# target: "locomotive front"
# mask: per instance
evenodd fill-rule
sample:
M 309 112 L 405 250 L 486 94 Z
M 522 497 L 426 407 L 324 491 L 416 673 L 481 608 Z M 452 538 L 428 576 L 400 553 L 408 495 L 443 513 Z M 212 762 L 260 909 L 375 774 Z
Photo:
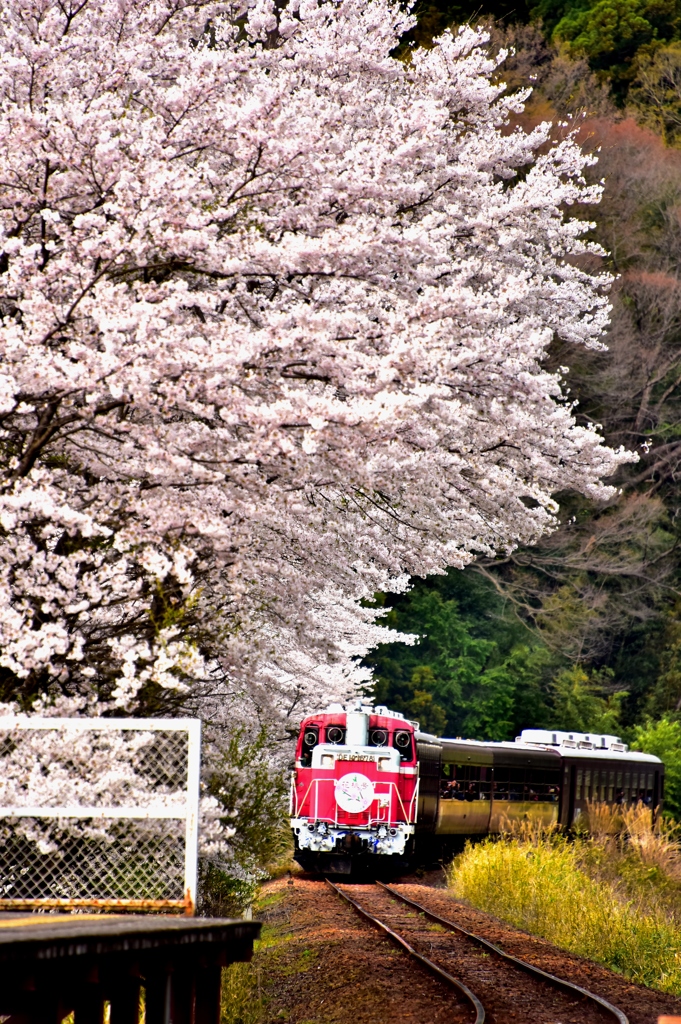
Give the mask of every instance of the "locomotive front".
M 307 870 L 349 871 L 351 863 L 364 856 L 389 855 L 400 857 L 409 854 L 416 818 L 418 787 L 417 754 L 413 723 L 384 707 L 369 709 L 363 706 L 345 709 L 340 705 L 332 705 L 321 713 L 306 718 L 302 723 L 298 739 L 291 797 L 291 825 L 295 839 L 296 859 Z

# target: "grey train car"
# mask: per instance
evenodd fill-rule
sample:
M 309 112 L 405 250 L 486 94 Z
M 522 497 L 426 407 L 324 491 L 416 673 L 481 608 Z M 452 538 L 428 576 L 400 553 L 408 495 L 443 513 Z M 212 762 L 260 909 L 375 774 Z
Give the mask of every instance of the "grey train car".
M 591 801 L 623 806 L 639 803 L 649 806 L 653 817 L 662 805 L 664 790 L 664 764 L 654 755 L 630 751 L 616 736 L 527 729 L 513 742 L 488 742 L 441 738 L 422 733 L 417 734 L 419 785 L 416 843 L 417 850 L 428 835 L 442 839 L 503 832 L 514 822 L 529 821 L 544 825 L 574 826 Z

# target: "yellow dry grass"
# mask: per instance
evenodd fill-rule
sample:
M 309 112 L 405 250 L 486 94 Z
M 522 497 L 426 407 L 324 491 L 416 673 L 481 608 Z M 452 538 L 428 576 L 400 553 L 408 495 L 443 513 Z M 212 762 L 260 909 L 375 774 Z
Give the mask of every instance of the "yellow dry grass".
M 642 806 L 620 809 L 594 804 L 588 810 L 587 832 L 569 839 L 554 829 L 547 830 L 527 822 L 515 823 L 504 836 L 468 846 L 449 868 L 449 883 L 458 897 L 513 924 L 545 938 L 563 948 L 595 960 L 645 985 L 681 995 L 681 849 L 674 826 L 652 829 L 650 809 Z

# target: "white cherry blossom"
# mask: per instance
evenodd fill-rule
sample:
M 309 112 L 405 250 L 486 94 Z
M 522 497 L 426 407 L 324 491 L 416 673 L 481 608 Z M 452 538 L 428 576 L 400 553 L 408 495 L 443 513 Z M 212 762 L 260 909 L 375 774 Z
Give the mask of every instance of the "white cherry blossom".
M 573 487 L 597 499 L 610 493 L 603 481 L 627 455 L 608 450 L 595 428 L 577 425 L 559 379 L 542 365 L 555 334 L 578 344 L 597 347 L 608 316 L 608 278 L 598 271 L 598 249 L 583 238 L 589 225 L 569 212 L 600 197 L 582 178 L 586 159 L 570 136 L 554 144 L 548 123 L 528 132 L 508 124 L 523 102 L 491 82 L 500 60 L 485 53 L 485 36 L 466 28 L 403 60 L 392 54 L 412 18 L 386 0 L 297 0 L 238 4 L 181 0 L 5 0 L 0 13 L 0 671 L 5 689 L 26 708 L 37 694 L 71 694 L 97 700 L 100 711 L 166 713 L 181 705 L 223 723 L 238 715 L 275 721 L 367 685 L 356 659 L 387 635 L 364 602 L 378 589 L 399 590 L 407 574 L 424 575 L 533 540 L 554 525 L 554 492 Z

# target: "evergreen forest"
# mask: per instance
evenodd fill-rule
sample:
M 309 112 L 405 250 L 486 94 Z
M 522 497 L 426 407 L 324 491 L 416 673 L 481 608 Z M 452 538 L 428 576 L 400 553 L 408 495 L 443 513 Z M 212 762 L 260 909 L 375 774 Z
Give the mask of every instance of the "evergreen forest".
M 556 136 L 576 130 L 583 146 L 598 157 L 589 174 L 604 185 L 603 202 L 580 213 L 593 222 L 591 237 L 607 251 L 601 265 L 615 276 L 607 351 L 588 351 L 556 343 L 550 355 L 552 369 L 562 372 L 580 422 L 600 424 L 608 444 L 636 451 L 639 461 L 623 466 L 614 482 L 619 494 L 606 505 L 596 505 L 573 493 L 559 494 L 558 529 L 537 545 L 425 579 L 414 579 L 407 594 L 376 599 L 387 606 L 385 624 L 420 636 L 416 645 L 391 644 L 375 649 L 367 660 L 375 670 L 377 699 L 421 722 L 421 727 L 438 734 L 497 740 L 512 739 L 524 727 L 543 727 L 619 734 L 634 747 L 662 756 L 668 766 L 667 810 L 681 815 L 681 133 L 681 0 L 494 0 L 478 8 L 456 0 L 421 0 L 416 9 L 418 23 L 404 43 L 405 60 L 412 46 L 430 46 L 434 35 L 464 22 L 486 25 L 492 52 L 509 51 L 497 74 L 511 91 L 533 88 L 520 120 L 525 127 L 551 119 Z

